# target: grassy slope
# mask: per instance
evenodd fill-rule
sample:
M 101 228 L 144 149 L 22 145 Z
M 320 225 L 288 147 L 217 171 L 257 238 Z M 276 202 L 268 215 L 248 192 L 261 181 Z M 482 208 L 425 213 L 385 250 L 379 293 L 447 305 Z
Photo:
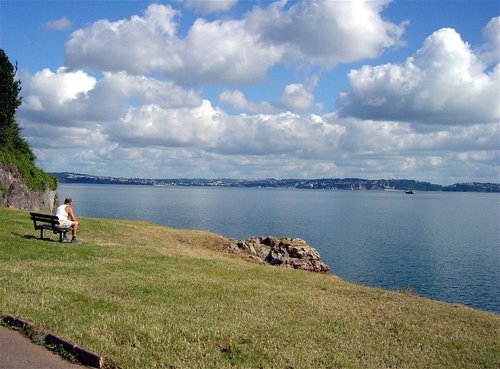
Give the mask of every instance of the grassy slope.
M 498 368 L 500 360 L 500 316 L 459 306 L 432 301 L 401 292 L 392 292 L 350 284 L 336 277 L 254 264 L 215 250 L 221 242 L 220 237 L 206 232 L 174 229 L 143 222 L 83 218 L 80 236 L 85 242 L 78 246 L 57 243 L 55 234 L 52 242 L 37 240 L 28 213 L 0 208 L 0 314 L 12 314 L 109 358 L 123 368 L 373 368 Z

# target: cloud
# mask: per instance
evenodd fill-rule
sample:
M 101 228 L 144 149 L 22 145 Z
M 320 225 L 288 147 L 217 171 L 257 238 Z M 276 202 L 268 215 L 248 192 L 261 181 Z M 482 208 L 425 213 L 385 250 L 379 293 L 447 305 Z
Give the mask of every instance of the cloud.
M 184 67 L 177 71 L 177 76 L 172 76 L 193 84 L 200 81 L 207 82 L 217 82 L 228 83 L 235 82 L 247 84 L 265 80 L 266 71 L 281 59 L 281 50 L 271 45 L 262 45 L 255 36 L 245 30 L 245 22 L 236 20 L 208 22 L 197 18 L 183 42 L 184 50 Z
M 82 122 L 79 119 L 87 110 L 85 105 L 81 104 L 87 100 L 87 94 L 96 86 L 96 79 L 81 71 L 68 72 L 66 68 L 60 67 L 55 73 L 48 69 L 44 69 L 32 75 L 25 75 L 23 79 L 23 103 L 20 110 L 26 118 L 36 121 L 64 126 L 68 124 L 67 116 L 71 117 L 69 122 L 75 122 L 74 126 L 81 126 Z
M 225 90 L 220 93 L 219 98 L 219 102 L 224 105 L 231 107 L 239 111 L 245 111 L 255 113 L 265 113 L 267 109 L 268 112 L 275 110 L 271 105 L 267 103 L 263 104 L 260 106 L 247 100 L 243 92 L 239 90 L 232 90 L 234 91 Z
M 242 91 L 237 90 L 229 91 L 227 90 L 222 92 L 219 96 L 219 101 L 223 104 L 228 105 L 239 110 L 255 112 L 257 109 L 256 105 L 250 102 L 246 99 Z
M 265 81 L 267 70 L 283 61 L 284 55 L 293 60 L 305 60 L 310 63 L 330 67 L 340 63 L 378 56 L 385 48 L 397 45 L 404 28 L 382 20 L 380 13 L 385 5 L 386 1 L 369 1 L 343 2 L 318 0 L 300 2 L 285 10 L 285 2 L 275 2 L 265 8 L 257 7 L 240 19 L 229 19 L 209 21 L 201 18 L 196 19 L 183 38 L 178 34 L 176 18 L 180 13 L 168 5 L 153 4 L 148 7 L 143 16 L 134 16 L 129 19 L 116 21 L 100 20 L 85 28 L 75 31 L 65 45 L 65 64 L 72 69 L 86 69 L 115 72 L 125 71 L 131 74 L 153 74 L 159 72 L 178 82 L 190 84 L 217 83 L 253 83 Z M 222 8 L 231 5 L 231 2 L 187 2 L 189 6 L 214 6 Z
M 198 107 L 188 108 L 164 109 L 155 104 L 143 105 L 137 108 L 129 108 L 125 116 L 109 125 L 106 129 L 109 139 L 115 142 L 119 142 L 127 146 L 140 147 L 197 147 L 205 149 L 209 149 L 215 146 L 223 128 L 222 123 L 222 112 L 212 107 L 209 101 L 205 100 Z
M 306 110 L 310 109 L 313 105 L 314 101 L 314 97 L 311 91 L 309 91 L 303 84 L 300 83 L 296 84 L 290 84 L 286 85 L 282 96 L 281 101 L 284 106 L 289 109 L 296 110 Z
M 326 122 L 318 116 L 303 116 L 288 112 L 286 113 L 228 116 L 225 121 L 225 127 L 218 141 L 217 152 L 229 155 L 287 155 L 298 158 L 308 158 L 329 157 L 339 137 L 343 131 L 342 127 Z
M 181 1 L 186 7 L 195 11 L 196 12 L 204 14 L 208 14 L 216 12 L 224 12 L 230 10 L 239 0 L 218 0 L 214 1 L 200 0 L 185 0 Z
M 176 25 L 174 18 L 178 13 L 169 6 L 154 4 L 149 6 L 143 17 L 134 16 L 130 19 L 113 22 L 106 20 L 100 20 L 85 28 L 74 31 L 65 46 L 65 64 L 72 69 L 90 69 L 96 71 L 107 71 L 118 72 L 125 71 L 136 74 L 143 74 L 158 71 L 173 71 L 182 67 L 183 61 L 177 50 L 176 40 L 174 36 L 176 32 Z
M 79 168 L 90 168 L 90 172 L 95 173 L 97 168 L 104 174 L 122 175 L 125 170 L 144 177 L 165 177 L 194 176 L 217 177 L 227 176 L 253 178 L 273 177 L 307 177 L 358 176 L 372 178 L 416 178 L 442 183 L 444 179 L 458 177 L 465 178 L 496 178 L 500 173 L 498 165 L 499 157 L 495 139 L 498 129 L 494 126 L 455 127 L 452 131 L 416 132 L 409 124 L 392 122 L 369 121 L 352 118 L 340 118 L 334 114 L 319 115 L 300 115 L 291 113 L 246 115 L 228 115 L 205 101 L 200 106 L 191 108 L 162 109 L 155 105 L 145 105 L 130 109 L 122 116 L 109 123 L 81 128 L 52 130 L 42 126 L 37 133 L 32 126 L 28 131 L 31 142 L 51 142 L 43 146 L 48 159 L 51 152 L 60 154 L 66 146 L 65 161 L 47 162 L 51 171 L 57 163 L 62 168 L 71 168 L 78 163 Z M 45 136 L 48 131 L 65 137 L 62 143 Z
M 32 92 L 45 95 L 60 104 L 77 99 L 80 94 L 85 94 L 95 86 L 96 80 L 92 77 L 81 71 L 71 72 L 67 72 L 66 68 L 60 67 L 55 73 L 47 69 L 37 72 L 31 79 L 29 88 Z
M 76 71 L 70 71 L 65 68 L 60 68 L 54 73 L 47 68 L 32 75 L 27 74 L 23 78 L 23 103 L 20 110 L 24 117 L 31 121 L 46 122 L 56 126 L 71 127 L 80 127 L 89 123 L 100 124 L 104 121 L 112 121 L 122 118 L 131 106 L 155 105 L 163 109 L 200 106 L 202 100 L 195 91 L 183 89 L 170 81 L 163 81 L 142 76 L 131 76 L 124 73 L 105 73 L 101 79 L 97 79 L 80 70 Z
M 56 19 L 58 20 L 49 21 L 44 25 L 47 29 L 56 31 L 63 30 L 67 29 L 71 27 L 72 23 L 70 19 L 66 17 L 62 17 L 64 18 Z
M 246 99 L 244 93 L 239 90 L 223 90 L 219 95 L 219 102 L 223 105 L 231 107 L 241 112 L 246 112 L 268 114 L 276 113 L 279 109 L 272 104 L 268 102 L 263 102 L 256 104 Z
M 65 47 L 65 62 L 70 68 L 117 72 L 124 71 L 133 74 L 151 74 L 160 72 L 174 80 L 192 84 L 215 82 L 230 82 L 249 83 L 259 80 L 264 80 L 267 69 L 280 59 L 281 51 L 271 45 L 260 45 L 256 36 L 246 31 L 244 21 L 233 20 L 208 22 L 200 18 L 195 21 L 183 39 L 176 37 L 176 25 L 174 19 L 177 13 L 172 7 L 154 4 L 149 6 L 143 17 L 135 16 L 130 19 L 113 22 L 102 20 L 94 23 L 88 27 L 74 32 Z
M 23 131 L 48 170 L 67 170 L 71 168 L 84 172 L 123 175 L 131 172 L 146 177 L 207 176 L 261 177 L 284 176 L 295 177 L 362 176 L 371 178 L 388 177 L 409 177 L 442 182 L 443 175 L 453 179 L 453 171 L 470 174 L 474 178 L 494 178 L 500 174 L 498 148 L 498 123 L 450 126 L 428 131 L 416 131 L 410 123 L 343 117 L 335 113 L 319 115 L 276 111 L 265 114 L 229 114 L 200 97 L 195 91 L 182 88 L 172 82 L 121 73 L 104 73 L 101 78 L 92 77 L 82 71 L 71 71 L 61 67 L 55 73 L 47 69 L 23 77 L 24 101 L 18 116 L 23 125 Z M 259 105 L 252 104 L 237 89 L 220 96 L 243 109 L 259 109 Z M 420 177 L 425 170 L 426 178 Z
M 309 78 L 305 83 L 294 83 L 285 85 L 280 101 L 272 102 L 263 102 L 256 104 L 246 99 L 244 93 L 239 90 L 225 90 L 219 94 L 219 101 L 224 105 L 229 106 L 239 111 L 266 114 L 274 114 L 284 110 L 299 111 L 307 111 L 314 107 L 314 99 L 313 90 L 317 85 L 318 81 L 318 77 Z M 321 111 L 321 104 L 316 105 Z
M 288 54 L 320 65 L 329 68 L 341 63 L 350 62 L 378 56 L 386 48 L 401 44 L 400 38 L 404 30 L 404 25 L 397 25 L 383 20 L 380 13 L 390 1 L 345 1 L 311 0 L 298 2 L 286 9 L 287 1 L 281 1 L 273 3 L 267 8 L 256 7 L 247 17 L 247 22 L 250 28 L 264 40 L 273 44 L 285 47 Z
M 66 66 L 53 71 L 47 69 L 23 75 L 23 102 L 17 116 L 43 167 L 50 171 L 76 171 L 99 174 L 150 177 L 328 177 L 357 176 L 371 178 L 413 178 L 443 183 L 470 179 L 491 181 L 499 177 L 498 124 L 499 78 L 497 26 L 499 18 L 494 18 L 483 30 L 484 44 L 473 50 L 453 29 L 441 29 L 429 36 L 418 51 L 401 64 L 367 65 L 351 71 L 348 76 L 349 87 L 337 100 L 338 111 L 325 114 L 309 114 L 318 104 L 314 94 L 320 85 L 318 77 L 291 82 L 282 63 L 305 62 L 328 68 L 343 62 L 375 57 L 386 48 L 399 45 L 404 26 L 397 26 L 383 19 L 381 13 L 387 2 L 310 1 L 290 2 L 283 1 L 255 7 L 239 19 L 210 20 L 199 18 L 181 32 L 177 23 L 180 13 L 169 6 L 153 4 L 141 15 L 118 21 L 100 20 L 74 32 L 65 45 Z M 272 96 L 270 101 L 252 100 L 246 86 L 258 82 L 268 82 L 264 96 Z M 314 31 L 316 26 L 326 30 L 323 36 Z M 219 107 L 208 96 L 218 96 Z
M 337 100 L 337 106 L 342 115 L 384 120 L 405 121 L 419 124 L 434 125 L 466 125 L 499 121 L 500 115 L 498 101 L 500 101 L 500 64 L 494 65 L 491 71 L 486 71 L 487 67 L 455 30 L 446 28 L 435 32 L 426 39 L 422 47 L 402 64 L 388 64 L 371 67 L 367 65 L 348 74 L 349 90 L 340 94 Z M 494 61 L 498 63 L 498 58 Z
M 482 61 L 487 65 L 499 62 L 500 56 L 500 17 L 493 17 L 489 22 L 483 29 L 483 38 L 485 41 L 483 45 L 479 48 L 478 53 Z

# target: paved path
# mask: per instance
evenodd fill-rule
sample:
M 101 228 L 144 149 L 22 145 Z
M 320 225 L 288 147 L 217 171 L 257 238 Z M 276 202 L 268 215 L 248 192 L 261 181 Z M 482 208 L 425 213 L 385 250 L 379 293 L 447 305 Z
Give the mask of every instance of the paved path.
M 0 369 L 81 369 L 86 367 L 79 365 L 70 363 L 42 346 L 37 345 L 33 343 L 26 337 L 20 333 L 9 329 L 0 325 Z

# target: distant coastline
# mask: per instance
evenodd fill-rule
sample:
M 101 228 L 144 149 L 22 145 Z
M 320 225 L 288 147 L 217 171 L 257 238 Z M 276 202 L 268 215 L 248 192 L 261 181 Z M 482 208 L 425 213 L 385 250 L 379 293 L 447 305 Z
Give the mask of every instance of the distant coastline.
M 332 178 L 310 179 L 275 179 L 271 178 L 265 179 L 233 179 L 229 178 L 209 179 L 198 178 L 188 179 L 155 179 L 133 178 L 103 176 L 66 172 L 49 173 L 56 177 L 59 183 L 117 184 L 134 185 L 167 186 L 237 187 L 278 188 L 317 189 L 342 190 L 394 190 L 435 191 L 458 192 L 479 192 L 500 193 L 500 183 L 481 183 L 477 182 L 461 183 L 446 186 L 408 179 L 380 179 L 374 180 L 358 178 Z

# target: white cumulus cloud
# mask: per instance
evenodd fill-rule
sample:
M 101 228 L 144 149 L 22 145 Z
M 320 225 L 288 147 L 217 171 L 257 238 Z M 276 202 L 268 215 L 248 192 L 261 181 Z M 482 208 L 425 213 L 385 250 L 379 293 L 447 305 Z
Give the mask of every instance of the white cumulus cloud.
M 88 27 L 74 32 L 65 47 L 65 63 L 72 68 L 87 68 L 98 71 L 127 72 L 137 74 L 163 73 L 171 79 L 193 84 L 211 82 L 242 82 L 247 83 L 264 79 L 267 69 L 281 58 L 280 50 L 271 45 L 263 45 L 259 43 L 257 37 L 246 30 L 244 21 L 232 20 L 208 22 L 200 18 L 195 21 L 184 38 L 179 38 L 176 33 L 175 17 L 178 13 L 169 6 L 154 4 L 147 9 L 143 17 L 135 16 L 130 19 L 111 22 L 104 20 L 97 21 Z
M 182 37 L 177 31 L 176 18 L 180 13 L 169 5 L 151 4 L 143 15 L 117 21 L 100 20 L 82 29 L 75 31 L 65 45 L 65 63 L 70 68 L 141 74 L 163 73 L 170 78 L 179 82 L 194 84 L 211 83 L 253 83 L 265 80 L 267 71 L 273 66 L 283 61 L 284 56 L 328 67 L 344 62 L 376 57 L 386 48 L 399 44 L 404 28 L 383 20 L 381 12 L 388 1 L 355 1 L 351 2 L 320 0 L 300 1 L 287 9 L 284 1 L 272 3 L 266 7 L 256 7 L 240 19 L 221 19 L 209 21 L 199 17 Z M 208 2 L 187 2 L 189 6 L 221 7 L 230 6 L 231 2 Z
M 73 32 L 65 47 L 65 63 L 72 68 L 90 69 L 98 71 L 110 71 L 117 72 L 126 71 L 131 73 L 142 74 L 157 71 L 163 71 L 168 72 L 182 68 L 183 61 L 178 51 L 177 40 L 174 36 L 176 29 L 175 17 L 178 13 L 170 7 L 157 4 L 149 5 L 143 17 L 134 16 L 130 19 L 113 22 L 106 20 L 100 20 L 83 29 Z
M 455 30 L 445 28 L 435 32 L 426 39 L 422 47 L 402 64 L 386 64 L 373 67 L 366 65 L 349 73 L 349 90 L 340 94 L 337 105 L 342 114 L 366 118 L 401 121 L 433 125 L 464 125 L 498 121 L 500 114 L 499 104 L 500 98 L 500 66 L 497 58 L 491 72 L 470 47 Z
M 270 114 L 278 111 L 278 109 L 269 102 L 262 102 L 258 104 L 252 102 L 247 99 L 242 91 L 238 90 L 223 90 L 219 95 L 219 102 L 224 105 L 231 107 L 239 111 L 244 111 L 254 113 Z
M 65 67 L 60 67 L 55 73 L 48 69 L 44 69 L 33 76 L 30 81 L 29 90 L 35 94 L 43 95 L 59 103 L 63 103 L 69 101 L 77 99 L 81 94 L 85 94 L 95 86 L 96 80 L 82 71 L 68 72 Z
M 288 54 L 308 60 L 326 67 L 331 67 L 339 63 L 349 62 L 378 56 L 385 48 L 397 45 L 401 42 L 400 38 L 404 30 L 404 25 L 398 25 L 385 21 L 380 14 L 389 1 L 349 1 L 310 0 L 298 2 L 287 8 L 288 2 L 284 1 L 275 2 L 266 8 L 257 7 L 248 15 L 247 20 L 249 27 L 263 39 L 276 45 L 281 45 L 287 49 Z
M 399 45 L 404 26 L 391 23 L 381 15 L 388 1 L 306 1 L 259 3 L 235 20 L 231 16 L 199 18 L 179 31 L 182 14 L 168 5 L 151 4 L 142 15 L 116 21 L 100 20 L 74 32 L 65 45 L 66 66 L 55 70 L 45 69 L 22 76 L 23 102 L 17 116 L 43 167 L 50 171 L 76 171 L 100 174 L 150 177 L 324 177 L 343 176 L 416 178 L 445 184 L 468 179 L 491 181 L 499 176 L 499 97 L 498 18 L 493 18 L 483 30 L 484 43 L 472 49 L 454 29 L 443 28 L 430 35 L 419 49 L 402 63 L 366 66 L 351 71 L 348 76 L 349 87 L 337 100 L 339 110 L 326 114 L 310 114 L 326 84 L 319 82 L 335 64 L 376 57 L 386 48 Z M 298 61 L 304 68 L 292 77 L 284 65 Z M 267 90 L 260 95 L 247 86 L 262 81 Z M 221 2 L 209 12 L 220 12 L 232 2 Z
M 110 140 L 122 143 L 128 146 L 143 147 L 151 146 L 156 147 L 200 147 L 206 149 L 215 146 L 218 138 L 221 134 L 223 113 L 217 109 L 214 109 L 209 101 L 205 100 L 198 106 L 185 108 L 165 109 L 153 104 L 143 105 L 136 108 L 129 108 L 125 115 L 119 120 L 108 126 L 106 130 Z
M 493 17 L 490 21 L 483 29 L 483 37 L 485 42 L 479 49 L 479 54 L 481 58 L 485 64 L 498 63 L 500 56 L 500 17 Z
M 197 18 L 183 42 L 184 51 L 183 56 L 184 63 L 183 68 L 177 71 L 177 75 L 171 78 L 179 78 L 190 83 L 196 83 L 200 81 L 209 82 L 222 82 L 226 83 L 235 82 L 248 84 L 264 80 L 268 68 L 278 62 L 281 57 L 281 50 L 271 45 L 264 45 L 260 43 L 257 37 L 246 30 L 244 21 L 237 20 L 208 22 Z
M 299 83 L 286 85 L 283 94 L 281 101 L 285 107 L 294 110 L 306 110 L 310 109 L 313 105 L 314 101 L 314 95 L 303 84 Z
M 169 109 L 185 107 L 193 108 L 201 105 L 202 100 L 195 91 L 183 89 L 170 81 L 163 81 L 142 76 L 131 76 L 125 73 L 105 73 L 99 80 L 82 71 L 69 71 L 65 68 L 60 68 L 54 73 L 47 68 L 32 75 L 26 74 L 23 79 L 23 103 L 20 109 L 20 113 L 27 125 L 31 122 L 45 122 L 55 126 L 70 127 L 80 127 L 86 124 L 100 124 L 122 118 L 130 107 L 149 105 L 155 105 L 162 109 Z

